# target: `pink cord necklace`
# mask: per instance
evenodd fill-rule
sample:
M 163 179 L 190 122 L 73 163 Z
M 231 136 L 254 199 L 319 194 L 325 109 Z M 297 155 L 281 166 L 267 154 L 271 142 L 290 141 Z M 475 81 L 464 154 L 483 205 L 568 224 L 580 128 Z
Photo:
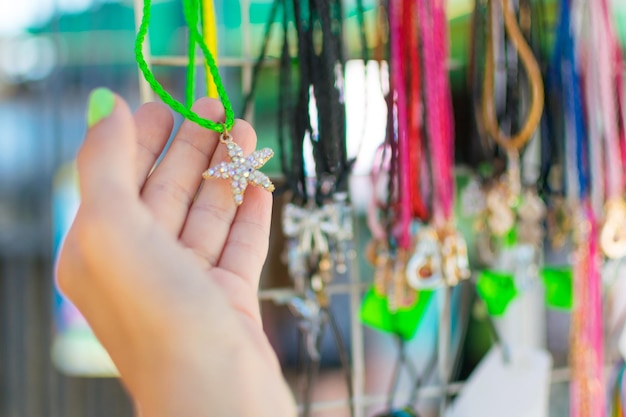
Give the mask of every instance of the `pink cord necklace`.
M 613 259 L 626 258 L 626 203 L 624 199 L 624 136 L 622 96 L 623 91 L 622 76 L 623 58 L 609 12 L 607 0 L 599 0 L 589 4 L 590 35 L 586 50 L 587 58 L 585 63 L 586 75 L 587 107 L 589 114 L 589 129 L 591 152 L 591 165 L 594 175 L 594 187 L 592 187 L 592 202 L 595 213 L 602 213 L 603 207 L 605 216 L 600 236 L 600 247 L 606 256 Z
M 409 138 L 407 133 L 407 101 L 404 75 L 406 71 L 403 56 L 405 41 L 402 28 L 403 12 L 402 1 L 396 1 L 389 4 L 390 9 L 391 55 L 391 80 L 392 92 L 395 104 L 394 108 L 396 113 L 397 157 L 398 197 L 398 215 L 396 233 L 398 248 L 405 250 L 409 249 L 411 242 L 411 203 L 410 174 L 411 176 Z
M 454 204 L 455 182 L 453 169 L 454 161 L 454 135 L 452 105 L 447 66 L 448 51 L 447 22 L 443 0 L 419 0 L 416 9 L 422 49 L 424 82 L 424 104 L 426 124 L 425 135 L 431 155 L 430 160 L 432 184 L 432 216 L 430 224 L 418 233 L 414 252 L 407 266 L 407 278 L 413 287 L 420 289 L 445 285 L 456 285 L 460 280 L 470 277 L 465 240 L 456 229 L 454 217 Z
M 590 192 L 588 196 L 582 194 L 579 200 L 580 217 L 574 273 L 576 304 L 572 319 L 572 330 L 571 357 L 573 372 L 571 387 L 571 417 L 602 416 L 606 414 L 602 293 L 601 268 L 601 250 L 609 257 L 621 258 L 626 255 L 626 224 L 624 214 L 626 210 L 623 199 L 624 179 L 622 164 L 623 135 L 619 126 L 619 98 L 615 96 L 619 89 L 616 85 L 619 79 L 617 70 L 621 65 L 621 57 L 617 52 L 617 42 L 614 34 L 606 0 L 599 0 L 588 4 L 589 10 L 588 35 L 587 40 L 582 40 L 584 48 L 584 84 L 586 92 L 590 171 Z M 597 223 L 604 207 L 605 217 L 601 232 Z M 584 170 L 584 166 L 578 165 L 578 171 Z
M 431 160 L 433 185 L 432 195 L 433 207 L 433 224 L 438 228 L 446 228 L 453 219 L 453 205 L 455 184 L 453 174 L 453 150 L 454 138 L 452 108 L 446 61 L 448 55 L 447 24 L 443 2 L 439 0 L 429 1 L 417 1 L 417 12 L 421 33 L 425 80 L 427 80 L 424 91 L 426 113 L 427 137 L 432 156 Z

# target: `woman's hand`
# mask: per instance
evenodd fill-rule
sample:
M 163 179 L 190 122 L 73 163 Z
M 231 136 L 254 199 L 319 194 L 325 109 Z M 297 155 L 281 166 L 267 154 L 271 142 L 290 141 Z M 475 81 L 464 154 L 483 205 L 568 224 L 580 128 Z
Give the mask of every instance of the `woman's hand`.
M 249 186 L 243 203 L 237 210 L 228 181 L 214 180 L 202 182 L 201 174 L 208 167 L 227 159 L 225 148 L 218 143 L 219 134 L 185 120 L 161 162 L 152 170 L 171 133 L 173 121 L 170 111 L 163 105 L 152 103 L 142 106 L 133 117 L 125 101 L 100 88 L 90 98 L 89 129 L 78 156 L 81 204 L 74 223 L 64 243 L 57 266 L 58 281 L 62 290 L 82 312 L 119 369 L 122 378 L 144 417 L 263 416 L 290 416 L 296 414 L 292 397 L 282 377 L 277 359 L 263 331 L 256 294 L 261 270 L 267 254 L 272 202 L 272 195 L 261 189 Z M 230 133 L 247 155 L 256 147 L 256 132 L 245 122 L 238 119 Z M 194 110 L 202 117 L 216 121 L 224 120 L 223 106 L 216 100 L 204 98 L 195 103 Z

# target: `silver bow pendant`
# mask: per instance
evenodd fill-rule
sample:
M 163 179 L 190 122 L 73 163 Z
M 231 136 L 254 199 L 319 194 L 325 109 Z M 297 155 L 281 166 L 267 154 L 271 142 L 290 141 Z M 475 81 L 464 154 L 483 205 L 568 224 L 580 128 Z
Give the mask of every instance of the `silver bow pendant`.
M 287 237 L 298 240 L 298 250 L 304 253 L 317 253 L 319 254 L 328 253 L 329 249 L 329 245 L 328 238 L 338 234 L 340 227 L 338 223 L 338 214 L 334 205 L 325 205 L 319 208 L 315 207 L 312 208 L 302 207 L 289 203 L 284 207 L 282 221 L 283 227 L 283 231 Z
M 340 201 L 327 204 L 321 207 L 302 207 L 290 203 L 285 205 L 282 218 L 283 232 L 289 239 L 289 250 L 287 256 L 290 273 L 295 278 L 307 274 L 310 268 L 310 262 L 319 262 L 320 260 L 331 261 L 337 272 L 344 273 L 346 269 L 345 262 L 345 254 L 350 251 L 348 247 L 353 237 L 352 220 L 352 211 L 346 202 Z

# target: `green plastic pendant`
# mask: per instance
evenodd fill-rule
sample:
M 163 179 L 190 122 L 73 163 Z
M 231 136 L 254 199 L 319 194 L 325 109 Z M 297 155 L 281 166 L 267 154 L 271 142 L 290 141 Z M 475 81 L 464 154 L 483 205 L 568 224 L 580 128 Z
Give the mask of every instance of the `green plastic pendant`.
M 508 306 L 518 295 L 518 291 L 515 285 L 513 274 L 489 270 L 485 270 L 480 273 L 476 286 L 478 294 L 482 298 L 486 305 L 488 313 L 493 316 L 501 316 L 505 313 Z
M 384 332 L 396 334 L 404 340 L 409 340 L 414 337 L 431 299 L 433 292 L 424 290 L 418 292 L 414 304 L 408 307 L 401 308 L 393 312 L 389 310 L 387 297 L 376 292 L 374 288 L 370 288 L 365 295 L 361 305 L 360 316 L 363 323 L 368 326 Z
M 545 298 L 548 306 L 555 309 L 560 309 L 571 310 L 573 303 L 573 280 L 571 268 L 562 267 L 564 268 L 547 267 L 542 270 L 541 274 L 545 287 Z

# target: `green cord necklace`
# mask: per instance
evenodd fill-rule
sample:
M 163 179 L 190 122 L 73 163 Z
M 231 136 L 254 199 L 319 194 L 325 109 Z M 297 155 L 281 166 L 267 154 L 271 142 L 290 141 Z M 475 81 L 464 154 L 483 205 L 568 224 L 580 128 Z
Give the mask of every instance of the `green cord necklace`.
M 234 200 L 237 207 L 243 203 L 243 194 L 249 184 L 261 187 L 270 192 L 274 191 L 274 186 L 268 177 L 258 170 L 273 156 L 274 152 L 269 148 L 258 150 L 245 157 L 242 148 L 234 142 L 230 132 L 234 124 L 234 113 L 220 76 L 216 63 L 198 28 L 199 5 L 198 0 L 183 0 L 184 8 L 184 17 L 189 28 L 188 69 L 188 76 L 186 94 L 186 106 L 173 98 L 156 79 L 149 67 L 143 54 L 143 47 L 149 27 L 151 6 L 151 0 L 144 0 L 143 13 L 135 44 L 135 55 L 140 70 L 153 91 L 173 110 L 200 126 L 220 133 L 220 142 L 226 145 L 230 162 L 223 162 L 205 171 L 202 175 L 205 179 L 213 178 L 226 179 L 230 180 Z M 212 121 L 201 117 L 191 110 L 194 88 L 195 48 L 197 42 L 205 58 L 225 111 L 225 122 Z

